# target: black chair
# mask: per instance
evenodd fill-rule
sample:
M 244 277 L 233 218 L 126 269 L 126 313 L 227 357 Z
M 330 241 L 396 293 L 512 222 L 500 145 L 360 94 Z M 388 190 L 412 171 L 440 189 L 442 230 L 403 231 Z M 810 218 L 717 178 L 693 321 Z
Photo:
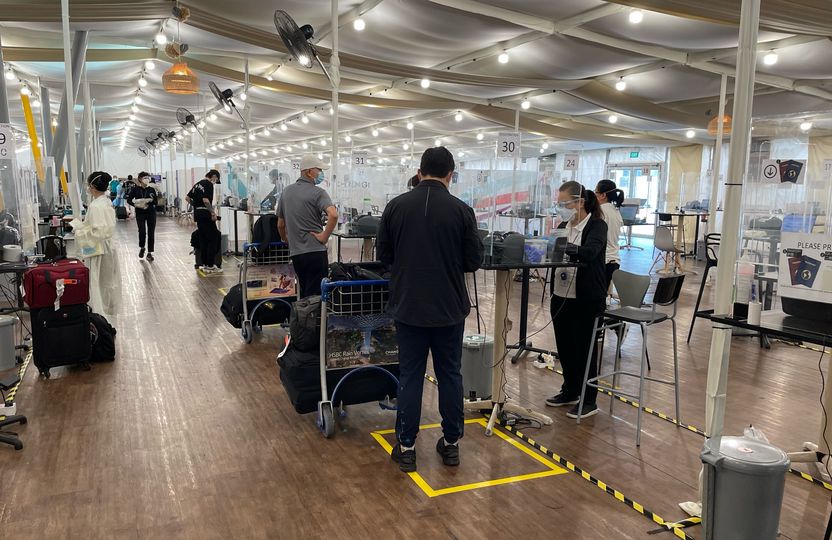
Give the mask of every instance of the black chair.
M 703 274 L 691 322 L 687 339 L 687 343 L 689 343 L 692 335 L 692 333 L 699 309 L 705 286 L 710 270 L 718 266 L 718 255 L 721 238 L 721 234 L 717 233 L 710 233 L 705 236 L 705 249 L 706 265 Z
M 25 425 L 27 421 L 26 417 L 21 415 L 4 416 L 0 416 L 0 443 L 10 444 L 17 450 L 21 450 L 23 445 L 16 433 L 2 431 L 3 427 L 15 424 Z M 0 380 L 0 396 L 3 399 L 0 403 L 7 404 L 7 400 L 6 395 L 20 384 L 21 380 L 19 375 L 15 374 L 3 380 Z

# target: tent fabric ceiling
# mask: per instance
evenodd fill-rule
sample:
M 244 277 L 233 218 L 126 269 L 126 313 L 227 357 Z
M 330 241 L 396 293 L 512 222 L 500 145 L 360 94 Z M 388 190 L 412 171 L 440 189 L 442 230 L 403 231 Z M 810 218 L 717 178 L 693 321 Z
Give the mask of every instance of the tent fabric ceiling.
M 410 136 L 403 124 L 416 118 L 418 137 L 466 137 L 512 127 L 521 101 L 528 98 L 532 107 L 521 115 L 521 127 L 539 137 L 606 144 L 662 143 L 685 141 L 684 130 L 695 128 L 701 141 L 718 92 L 720 67 L 692 61 L 693 54 L 726 48 L 717 61 L 730 69 L 735 61 L 730 49 L 737 46 L 738 1 L 716 0 L 694 7 L 680 0 L 560 0 L 481 0 L 474 14 L 461 3 L 458 9 L 427 0 L 340 1 L 341 131 L 364 144 L 397 144 Z M 126 144 L 139 145 L 149 128 L 176 128 L 174 109 L 184 105 L 199 117 L 217 106 L 207 89 L 208 80 L 239 93 L 243 87 L 245 58 L 249 60 L 250 97 L 245 104 L 251 128 L 271 127 L 273 132 L 250 143 L 258 149 L 330 137 L 329 84 L 318 68 L 305 70 L 289 59 L 271 21 L 275 7 L 289 11 L 299 24 L 312 23 L 322 36 L 318 44 L 324 62 L 329 61 L 329 0 L 255 0 L 233 4 L 218 0 L 191 2 L 192 18 L 178 27 L 170 18 L 170 2 L 150 1 L 117 2 L 71 2 L 72 28 L 90 30 L 87 73 L 104 143 L 115 145 L 126 122 L 145 59 L 156 58 L 156 70 L 147 73 L 148 87 Z M 21 77 L 33 84 L 37 78 L 50 89 L 53 115 L 60 101 L 63 73 L 59 10 L 54 1 L 9 5 L 0 12 L 0 29 L 6 58 Z M 813 94 L 777 91 L 762 83 L 754 114 L 775 115 L 829 111 L 832 95 L 827 86 L 832 70 L 832 41 L 822 38 L 777 49 L 780 61 L 772 67 L 759 62 L 758 72 L 779 77 L 780 89 L 798 81 L 818 90 Z M 831 36 L 832 15 L 815 11 L 827 0 L 765 1 L 760 42 L 782 40 L 796 34 Z M 200 77 L 200 96 L 175 96 L 161 90 L 161 74 L 172 62 L 153 46 L 153 37 L 163 24 L 170 37 L 178 35 L 190 46 L 187 61 Z M 239 118 L 222 114 L 207 126 L 212 143 L 235 141 L 242 131 Z M 367 4 L 365 31 L 353 31 L 350 17 Z M 523 15 L 554 26 L 551 34 L 523 26 Z M 628 23 L 628 5 L 648 9 L 641 24 Z M 517 20 L 488 13 L 494 8 L 517 13 Z M 22 126 L 22 116 L 12 97 L 13 122 Z M 623 74 L 627 90 L 621 93 L 612 87 Z M 511 59 L 505 64 L 496 61 L 502 46 Z M 430 89 L 421 89 L 418 79 L 431 78 Z M 612 112 L 620 117 L 616 126 L 605 122 Z M 382 127 L 377 138 L 369 134 L 373 126 Z M 308 113 L 309 124 L 298 121 L 303 112 Z M 456 111 L 464 112 L 461 122 L 454 121 Z M 289 130 L 275 129 L 285 121 Z M 760 59 L 768 49 L 760 45 Z

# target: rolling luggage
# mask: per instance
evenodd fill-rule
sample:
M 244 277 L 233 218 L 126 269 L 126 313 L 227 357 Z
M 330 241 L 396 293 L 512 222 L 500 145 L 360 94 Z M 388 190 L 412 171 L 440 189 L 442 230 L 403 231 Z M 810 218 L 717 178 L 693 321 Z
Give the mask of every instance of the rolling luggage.
M 115 209 L 116 216 L 118 220 L 124 220 L 128 219 L 128 212 L 126 206 L 117 206 Z
M 276 300 L 272 301 L 266 300 L 248 300 L 248 314 L 254 313 L 252 320 L 253 326 L 262 326 L 285 323 L 289 318 L 291 309 L 285 302 Z M 228 322 L 235 328 L 242 328 L 243 314 L 242 284 L 237 284 L 229 289 L 222 302 L 220 309 Z M 264 304 L 258 307 L 260 303 Z
M 63 306 L 57 311 L 52 307 L 31 310 L 33 357 L 34 362 L 39 371 L 44 377 L 49 378 L 51 368 L 69 365 L 77 365 L 88 366 L 91 354 L 90 313 L 87 304 Z
M 50 262 L 42 263 L 26 271 L 23 278 L 24 294 L 24 300 L 31 309 L 53 308 L 58 294 L 58 288 L 62 279 L 63 289 L 60 302 L 61 306 L 87 305 L 89 298 L 89 270 L 82 262 L 76 259 L 67 258 Z
M 115 344 L 116 329 L 111 325 L 104 316 L 94 313 L 90 313 L 90 333 L 91 349 L 90 362 L 110 362 L 115 360 L 116 351 Z

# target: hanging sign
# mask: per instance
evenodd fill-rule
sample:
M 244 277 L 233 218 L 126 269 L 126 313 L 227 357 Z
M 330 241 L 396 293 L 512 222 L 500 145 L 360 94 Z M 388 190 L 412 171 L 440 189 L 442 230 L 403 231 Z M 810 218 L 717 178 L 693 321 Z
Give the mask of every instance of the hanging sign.
M 800 230 L 804 232 L 783 232 L 781 240 L 781 254 L 779 265 L 779 292 L 782 296 L 827 303 L 832 302 L 832 243 L 825 234 L 810 234 L 814 224 L 814 216 L 799 216 L 799 221 L 790 224 L 784 223 L 794 230 Z
M 641 170 L 641 175 L 644 176 L 650 177 L 650 173 L 651 171 L 650 167 L 643 167 Z
M 823 179 L 828 181 L 832 181 L 832 159 L 827 159 L 823 161 Z
M 563 170 L 568 171 L 577 171 L 579 166 L 579 161 L 580 157 L 579 154 L 573 153 L 564 154 L 564 165 Z
M 806 172 L 806 160 L 773 160 L 769 159 L 763 161 L 761 169 L 761 177 L 760 181 L 764 183 L 784 183 L 803 184 Z
M 291 163 L 292 170 L 298 173 L 299 175 L 300 171 L 300 163 L 302 163 L 298 160 L 292 160 Z
M 14 139 L 10 124 L 2 123 L 0 126 L 0 159 L 13 159 L 15 154 Z
M 365 168 L 368 164 L 368 151 L 353 151 L 351 158 L 351 163 L 354 168 Z
M 497 147 L 497 157 L 508 157 L 515 158 L 520 156 L 521 133 L 517 132 L 502 132 L 498 134 Z

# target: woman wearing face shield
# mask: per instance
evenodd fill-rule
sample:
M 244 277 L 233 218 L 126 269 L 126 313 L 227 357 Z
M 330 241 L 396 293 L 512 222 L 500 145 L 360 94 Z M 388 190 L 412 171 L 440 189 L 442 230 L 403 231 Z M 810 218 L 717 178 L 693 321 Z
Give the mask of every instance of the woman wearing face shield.
M 608 291 L 611 282 L 613 273 L 620 268 L 620 258 L 619 237 L 623 222 L 619 209 L 624 200 L 624 192 L 620 190 L 612 180 L 602 179 L 598 183 L 595 189 L 595 194 L 600 204 L 603 215 L 608 227 L 606 251 L 606 278 Z
M 546 405 L 553 407 L 572 406 L 567 414 L 569 418 L 588 417 L 599 412 L 596 403 L 597 389 L 587 388 L 582 412 L 578 410 L 578 405 L 595 319 L 604 312 L 606 295 L 606 264 L 605 255 L 608 229 L 599 203 L 593 191 L 585 189 L 579 182 L 570 181 L 563 184 L 559 189 L 557 203 L 558 214 L 562 221 L 558 228 L 565 229 L 568 242 L 566 252 L 570 260 L 580 262 L 582 267 L 557 269 L 553 272 L 551 288 L 553 292 L 551 306 L 557 350 L 563 370 L 564 381 L 558 394 L 546 400 Z M 589 373 L 590 378 L 597 376 L 597 363 L 592 361 Z

